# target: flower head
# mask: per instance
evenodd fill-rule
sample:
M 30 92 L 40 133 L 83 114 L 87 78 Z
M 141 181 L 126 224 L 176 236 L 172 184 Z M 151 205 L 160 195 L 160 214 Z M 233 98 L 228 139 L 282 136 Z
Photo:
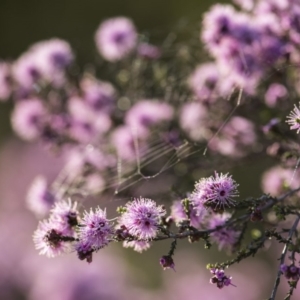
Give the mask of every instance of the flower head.
M 137 39 L 137 34 L 134 25 L 130 19 L 123 17 L 118 17 L 116 18 L 108 19 L 101 24 L 96 33 L 95 38 L 96 44 L 99 51 L 105 59 L 111 61 L 115 61 L 120 60 L 129 54 L 136 47 Z
M 78 225 L 78 217 L 79 213 L 77 209 L 77 204 L 76 202 L 72 203 L 70 199 L 67 201 L 57 201 L 51 211 L 51 218 L 53 218 L 62 223 L 65 227 L 71 229 L 72 231 L 72 227 Z
M 210 283 L 215 284 L 216 284 L 219 289 L 221 289 L 225 286 L 233 285 L 234 286 L 231 282 L 232 277 L 227 277 L 225 274 L 224 270 L 216 268 L 212 268 L 210 271 L 213 275 L 214 276 L 210 279 Z
M 157 234 L 159 222 L 161 217 L 166 213 L 162 206 L 157 206 L 153 200 L 145 198 L 140 197 L 139 199 L 135 199 L 131 202 L 126 205 L 126 212 L 122 214 L 120 222 L 123 225 L 128 229 L 129 234 L 142 240 L 146 240 L 154 238 Z
M 31 140 L 35 139 L 41 135 L 45 119 L 46 114 L 46 110 L 42 103 L 42 100 L 37 98 L 33 98 L 21 101 L 17 103 L 12 114 L 11 119 L 12 124 L 13 128 L 17 134 L 26 140 Z
M 215 171 L 215 176 L 210 177 L 201 179 L 198 183 L 195 184 L 195 189 L 191 197 L 191 201 L 193 205 L 197 208 L 203 205 L 210 208 L 215 211 L 222 210 L 228 207 L 234 206 L 235 202 L 233 198 L 238 196 L 237 188 L 238 184 L 227 174 L 219 174 Z
M 79 238 L 85 245 L 89 245 L 92 249 L 97 250 L 101 249 L 108 244 L 111 240 L 113 232 L 113 228 L 106 217 L 106 211 L 101 209 L 98 207 L 94 212 L 91 208 L 90 212 L 85 212 L 79 228 Z
M 293 130 L 297 130 L 297 134 L 298 133 L 300 132 L 300 109 L 295 105 L 294 104 L 294 108 L 291 112 L 287 117 L 287 118 L 286 122 L 290 125 L 290 129 Z
M 72 238 L 68 241 L 65 241 L 64 238 L 69 233 L 63 225 L 55 220 L 51 219 L 52 220 L 46 220 L 39 222 L 38 229 L 34 232 L 33 239 L 34 243 L 37 250 L 40 250 L 39 254 L 48 256 L 49 257 L 54 257 L 59 255 L 70 251 L 71 249 L 70 240 L 71 242 Z

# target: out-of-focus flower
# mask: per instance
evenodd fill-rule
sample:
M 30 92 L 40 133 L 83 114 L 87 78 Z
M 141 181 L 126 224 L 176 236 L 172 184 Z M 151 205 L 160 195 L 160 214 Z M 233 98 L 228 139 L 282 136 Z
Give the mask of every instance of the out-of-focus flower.
M 200 103 L 195 102 L 191 102 L 183 105 L 180 112 L 179 120 L 181 128 L 185 131 L 192 140 L 196 141 L 200 141 L 210 138 L 210 133 L 207 124 L 209 119 L 208 115 L 208 111 L 205 106 Z
M 149 134 L 149 130 L 151 126 L 157 125 L 159 123 L 163 121 L 168 121 L 172 119 L 173 113 L 173 108 L 169 104 L 153 100 L 141 100 L 136 104 L 126 113 L 125 122 L 138 137 L 145 137 Z
M 198 66 L 189 78 L 188 82 L 190 87 L 198 99 L 204 102 L 212 103 L 219 97 L 225 97 L 224 93 L 220 94 L 219 86 L 220 73 L 216 64 L 212 63 L 208 63 Z
M 45 119 L 47 113 L 45 107 L 44 107 L 41 99 L 36 98 L 32 98 L 27 100 L 23 100 L 17 103 L 14 108 L 11 118 L 12 126 L 16 133 L 22 138 L 26 140 L 32 140 L 38 138 L 42 132 Z
M 208 222 L 208 228 L 211 229 L 216 229 L 215 231 L 210 234 L 211 240 L 217 244 L 219 249 L 220 250 L 224 249 L 231 250 L 232 248 L 236 243 L 237 242 L 241 232 L 231 227 L 225 226 L 227 227 L 219 228 L 218 230 L 218 227 L 224 226 L 229 219 L 231 218 L 231 214 L 227 213 L 222 213 L 224 214 L 217 214 L 211 215 L 211 216 Z
M 91 208 L 90 212 L 85 212 L 83 218 L 80 223 L 79 228 L 79 239 L 88 245 L 95 250 L 99 250 L 105 246 L 110 242 L 112 238 L 113 230 L 112 226 L 106 216 L 106 211 L 101 209 L 98 207 L 94 212 Z
M 274 84 L 271 84 L 266 92 L 265 97 L 265 103 L 270 107 L 275 107 L 279 102 L 281 100 L 288 95 L 287 90 L 282 84 L 276 83 L 272 83 Z
M 300 132 L 300 109 L 295 105 L 294 104 L 294 108 L 287 117 L 287 118 L 286 122 L 290 125 L 290 129 L 293 130 L 297 130 L 297 134 L 298 133 Z
M 255 144 L 256 138 L 256 134 L 254 129 L 254 125 L 251 121 L 239 116 L 233 116 L 224 127 L 219 135 L 210 140 L 208 145 L 210 149 L 218 152 L 223 155 L 228 156 L 235 158 L 239 158 L 245 156 L 249 152 L 249 148 Z
M 55 197 L 54 196 L 51 192 L 48 187 L 46 178 L 45 177 L 40 175 L 41 176 L 36 177 L 33 182 L 27 194 L 27 202 L 28 208 L 38 216 L 43 217 L 49 212 L 55 201 Z
M 137 42 L 137 34 L 134 25 L 130 19 L 123 17 L 118 17 L 116 18 L 109 19 L 100 24 L 95 36 L 95 41 L 98 49 L 100 53 L 106 60 L 113 61 L 121 60 L 133 51 L 136 46 Z
M 280 166 L 276 166 L 264 172 L 264 173 L 262 177 L 262 188 L 265 193 L 269 193 L 274 196 L 277 196 L 290 189 L 294 189 L 299 187 L 299 176 L 298 172 L 295 172 L 291 169 L 285 169 Z
M 83 92 L 83 98 L 93 109 L 108 112 L 112 110 L 115 100 L 116 92 L 113 86 L 108 82 L 99 81 L 95 79 L 91 78 L 85 78 L 81 81 L 80 86 Z
M 195 184 L 195 189 L 190 198 L 192 203 L 197 210 L 198 205 L 201 210 L 203 205 L 208 208 L 210 208 L 213 210 L 223 210 L 229 207 L 234 206 L 235 202 L 233 199 L 238 196 L 238 191 L 237 189 L 238 185 L 232 177 L 227 174 L 219 174 L 215 171 L 215 175 L 207 178 L 203 178 Z
M 153 200 L 142 197 L 126 204 L 126 212 L 124 212 L 120 218 L 119 225 L 124 225 L 128 230 L 129 234 L 139 239 L 144 240 L 155 238 L 158 232 L 158 227 L 161 217 L 165 215 L 166 212 L 162 206 L 157 206 Z
M 85 102 L 80 98 L 74 97 L 69 100 L 68 107 L 69 111 L 71 115 L 71 122 L 70 133 L 72 137 L 82 143 L 87 143 L 91 142 L 100 136 L 104 133 L 108 131 L 111 126 L 111 120 L 109 116 L 105 112 L 95 111 Z
M 117 152 L 118 157 L 123 160 L 131 162 L 135 160 L 136 160 L 138 154 L 141 157 L 145 151 L 146 151 L 147 147 L 144 141 L 139 139 L 131 129 L 130 127 L 126 126 L 118 126 L 112 133 L 111 137 L 111 141 L 115 148 Z M 138 144 L 138 148 L 137 150 L 134 143 Z

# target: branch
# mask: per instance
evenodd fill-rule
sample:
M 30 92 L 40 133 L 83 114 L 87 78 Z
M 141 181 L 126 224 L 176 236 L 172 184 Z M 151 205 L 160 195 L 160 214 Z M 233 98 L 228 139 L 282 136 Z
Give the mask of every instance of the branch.
M 269 300 L 275 300 L 275 298 L 280 281 L 281 273 L 280 267 L 284 262 L 285 258 L 288 248 L 288 243 L 286 243 L 284 247 L 280 258 L 280 262 L 277 275 L 272 292 L 271 297 L 270 296 Z M 298 224 L 300 220 L 300 216 L 298 216 L 295 221 L 292 227 L 289 232 L 289 234 L 288 241 L 291 242 L 293 234 L 294 234 L 297 228 Z

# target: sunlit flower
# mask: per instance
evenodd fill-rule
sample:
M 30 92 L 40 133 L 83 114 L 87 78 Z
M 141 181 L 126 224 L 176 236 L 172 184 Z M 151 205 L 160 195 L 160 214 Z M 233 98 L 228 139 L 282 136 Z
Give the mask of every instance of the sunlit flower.
M 94 250 L 98 250 L 102 248 L 108 244 L 112 239 L 113 229 L 109 221 L 106 217 L 106 211 L 101 209 L 98 206 L 94 212 L 91 208 L 90 212 L 85 212 L 82 220 L 79 226 L 79 239 L 91 246 Z
M 300 109 L 295 105 L 294 104 L 294 108 L 287 117 L 287 118 L 286 122 L 290 125 L 290 129 L 293 130 L 297 130 L 297 134 L 298 133 L 300 132 Z
M 203 178 L 195 184 L 195 189 L 190 198 L 193 204 L 197 208 L 199 205 L 200 209 L 202 205 L 212 208 L 214 210 L 224 210 L 224 209 L 235 205 L 235 201 L 232 199 L 238 196 L 238 192 L 237 189 L 238 185 L 232 177 L 227 174 L 219 174 L 215 171 L 215 175 L 207 178 Z
M 134 199 L 134 201 L 127 203 L 126 208 L 126 212 L 122 214 L 120 222 L 122 226 L 123 224 L 128 230 L 129 234 L 142 240 L 147 240 L 153 238 L 157 235 L 159 222 L 161 217 L 165 214 L 165 209 L 161 206 L 157 206 L 153 200 L 142 197 L 138 199 Z

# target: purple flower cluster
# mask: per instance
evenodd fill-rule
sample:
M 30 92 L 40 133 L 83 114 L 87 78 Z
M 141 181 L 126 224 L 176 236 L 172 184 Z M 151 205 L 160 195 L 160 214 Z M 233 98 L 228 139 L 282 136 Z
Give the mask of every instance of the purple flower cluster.
M 287 266 L 286 264 L 282 264 L 280 267 L 280 269 L 282 273 L 286 278 L 286 279 L 291 280 L 298 281 L 300 277 L 300 268 L 299 268 L 292 264 L 292 265 Z
M 221 289 L 225 286 L 229 286 L 230 285 L 234 286 L 231 281 L 232 277 L 227 277 L 225 274 L 224 270 L 216 268 L 214 268 L 210 269 L 210 271 L 213 275 L 214 276 L 210 279 L 210 283 L 212 284 L 216 284 L 216 286 L 220 289 Z
M 226 76 L 227 86 L 227 93 L 230 93 L 230 87 L 238 86 L 243 88 L 250 94 L 255 94 L 257 86 L 263 75 L 269 69 L 271 65 L 276 63 L 287 54 L 291 45 L 287 43 L 282 30 L 276 25 L 280 18 L 270 11 L 263 11 L 258 3 L 253 15 L 249 13 L 236 11 L 233 6 L 217 4 L 204 16 L 203 25 L 202 39 L 209 51 L 215 59 L 217 67 L 223 78 Z
M 238 196 L 238 192 L 237 190 L 238 184 L 227 174 L 218 174 L 216 171 L 215 175 L 207 178 L 203 178 L 195 184 L 195 189 L 190 198 L 192 203 L 197 210 L 202 211 L 202 205 L 215 211 L 222 211 L 227 208 L 234 206 L 235 204 L 234 198 Z

